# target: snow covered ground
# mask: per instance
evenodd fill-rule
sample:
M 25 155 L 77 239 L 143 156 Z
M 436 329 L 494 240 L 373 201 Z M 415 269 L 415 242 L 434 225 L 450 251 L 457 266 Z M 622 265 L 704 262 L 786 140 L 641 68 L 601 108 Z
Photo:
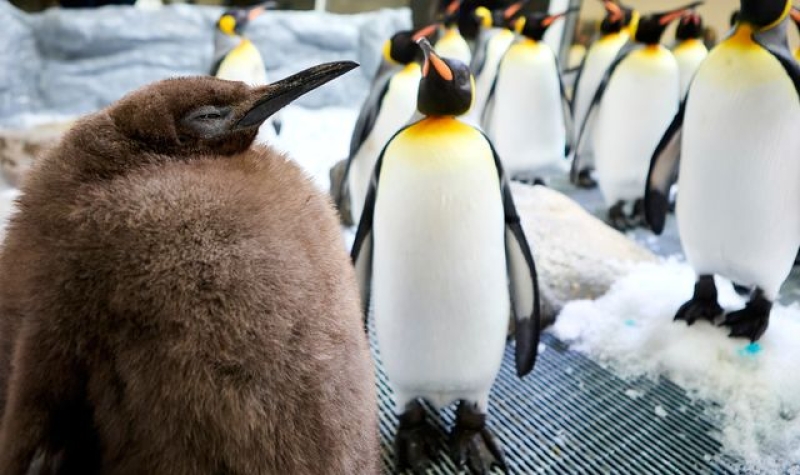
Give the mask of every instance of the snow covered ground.
M 776 305 L 773 310 L 771 326 L 760 343 L 751 346 L 747 341 L 728 339 L 725 330 L 700 321 L 692 327 L 671 321 L 675 312 L 692 294 L 694 276 L 690 268 L 678 259 L 672 258 L 657 264 L 643 265 L 618 282 L 607 295 L 595 301 L 577 301 L 567 305 L 552 331 L 558 337 L 571 343 L 571 347 L 610 368 L 621 377 L 633 379 L 642 375 L 657 378 L 663 376 L 682 386 L 693 396 L 714 403 L 708 408 L 721 431 L 719 436 L 727 453 L 745 459 L 749 468 L 765 473 L 800 473 L 800 371 L 796 370 L 800 357 L 800 304 Z M 347 155 L 351 131 L 357 115 L 356 108 L 334 108 L 313 110 L 291 105 L 283 113 L 283 130 L 277 146 L 303 167 L 323 191 L 329 190 L 329 168 Z M 726 309 L 738 309 L 745 302 L 733 292 L 729 282 L 718 281 L 721 303 Z M 644 232 L 631 237 L 655 250 L 659 249 L 659 240 Z M 4 217 L 11 192 L 0 193 L 0 222 Z M 660 406 L 653 409 L 659 417 L 671 417 L 667 410 Z M 352 239 L 352 230 L 342 229 L 347 242 Z M 575 193 L 585 203 L 586 191 Z M 674 254 L 674 244 L 664 254 Z

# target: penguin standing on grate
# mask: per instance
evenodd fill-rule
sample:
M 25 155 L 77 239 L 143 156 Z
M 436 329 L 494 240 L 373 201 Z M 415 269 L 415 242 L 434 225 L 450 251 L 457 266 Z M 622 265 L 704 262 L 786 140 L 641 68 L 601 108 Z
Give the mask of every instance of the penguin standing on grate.
M 679 233 L 686 257 L 698 276 L 693 297 L 678 310 L 675 319 L 692 324 L 698 320 L 714 321 L 724 313 L 718 302 L 714 275 L 719 274 L 750 288 L 752 292 L 745 308 L 726 315 L 720 324 L 730 328 L 730 336 L 758 340 L 767 329 L 772 305 L 789 273 L 800 244 L 800 159 L 800 134 L 800 67 L 791 54 L 786 35 L 792 6 L 790 0 L 741 0 L 737 24 L 727 38 L 714 48 L 698 69 L 685 101 L 653 154 L 647 185 L 645 209 L 648 222 L 656 233 L 663 231 L 669 188 L 679 174 L 680 182 L 676 212 Z
M 400 421 L 395 446 L 399 469 L 423 470 L 435 450 L 435 430 L 427 420 L 420 398 L 439 408 L 457 401 L 456 424 L 449 437 L 452 456 L 457 465 L 485 474 L 493 464 L 505 468 L 503 454 L 485 423 L 491 388 L 500 368 L 506 342 L 509 314 L 514 313 L 517 373 L 522 377 L 533 369 L 539 338 L 539 298 L 533 258 L 516 212 L 507 178 L 489 140 L 480 131 L 455 119 L 469 108 L 473 99 L 471 75 L 467 66 L 459 61 L 440 58 L 426 40 L 419 41 L 425 55 L 417 106 L 424 118 L 400 131 L 386 146 L 376 166 L 352 252 L 366 311 L 372 302 L 380 354 L 393 390 Z
M 622 49 L 604 75 L 587 112 L 577 145 L 576 157 L 573 163 L 573 174 L 582 168 L 579 162 L 587 142 L 592 139 L 586 135 L 592 129 L 596 175 L 601 192 L 608 207 L 608 223 L 618 229 L 623 230 L 643 224 L 643 195 L 650 157 L 679 107 L 680 101 L 680 75 L 677 63 L 672 53 L 659 43 L 664 32 L 671 22 L 678 19 L 687 11 L 703 3 L 694 2 L 686 6 L 670 11 L 646 15 L 640 21 L 633 40 Z

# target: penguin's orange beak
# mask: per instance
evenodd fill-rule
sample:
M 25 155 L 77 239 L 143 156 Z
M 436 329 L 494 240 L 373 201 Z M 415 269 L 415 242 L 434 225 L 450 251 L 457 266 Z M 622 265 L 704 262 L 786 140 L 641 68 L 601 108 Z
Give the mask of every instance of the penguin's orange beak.
M 447 81 L 452 81 L 454 77 L 453 73 L 449 66 L 441 59 L 430 44 L 427 39 L 423 37 L 418 40 L 417 43 L 423 51 L 425 57 L 425 61 L 423 65 L 422 72 L 423 77 L 427 77 L 430 71 L 430 68 L 433 67 L 438 75 Z
M 559 19 L 565 17 L 566 15 L 579 11 L 575 7 L 564 12 L 546 17 L 542 22 L 542 26 L 549 27 L 554 22 Z
M 445 11 L 446 15 L 450 16 L 455 14 L 458 10 L 460 8 L 461 0 L 454 0 L 450 2 Z
M 503 11 L 503 15 L 504 19 L 509 20 L 518 14 L 521 10 L 530 0 L 523 0 L 513 4 L 508 7 Z
M 703 1 L 697 1 L 690 4 L 680 8 L 667 13 L 662 16 L 659 20 L 660 25 L 664 26 L 669 24 L 676 19 L 684 15 L 687 11 L 697 7 L 703 4 Z
M 620 6 L 615 3 L 614 1 L 610 0 L 603 0 L 604 7 L 609 14 L 612 21 L 620 21 L 624 18 L 624 14 Z
M 792 7 L 790 11 L 790 15 L 792 19 L 795 23 L 800 24 L 800 10 L 796 7 Z
M 427 37 L 435 33 L 440 25 L 440 23 L 435 23 L 430 25 L 429 25 L 418 30 L 412 35 L 412 41 L 417 42 L 419 39 Z

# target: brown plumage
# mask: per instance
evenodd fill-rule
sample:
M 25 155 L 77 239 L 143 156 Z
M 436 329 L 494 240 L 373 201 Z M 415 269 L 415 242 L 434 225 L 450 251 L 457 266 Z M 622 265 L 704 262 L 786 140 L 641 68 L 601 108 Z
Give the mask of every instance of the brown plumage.
M 0 259 L 0 474 L 24 474 L 31 463 L 61 473 L 212 475 L 302 474 L 361 474 L 378 472 L 377 408 L 372 366 L 361 322 L 358 291 L 332 205 L 298 167 L 271 149 L 251 144 L 261 122 L 270 114 L 303 93 L 352 68 L 353 63 L 335 63 L 307 71 L 270 86 L 252 89 L 243 84 L 207 78 L 187 78 L 157 82 L 78 122 L 55 149 L 40 161 L 24 185 L 18 213 L 11 221 Z

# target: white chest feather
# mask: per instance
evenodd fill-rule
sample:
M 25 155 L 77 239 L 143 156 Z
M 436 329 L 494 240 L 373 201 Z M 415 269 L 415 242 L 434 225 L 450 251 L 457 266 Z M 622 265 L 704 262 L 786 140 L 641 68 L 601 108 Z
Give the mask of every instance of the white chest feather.
M 380 110 L 372 129 L 358 151 L 351 165 L 350 178 L 350 186 L 353 215 L 358 219 L 361 213 L 371 177 L 377 160 L 385 145 L 396 132 L 406 125 L 416 110 L 416 101 L 421 72 L 418 64 L 412 64 L 396 74 L 390 81 L 386 92 L 380 105 Z
M 504 239 L 504 215 L 498 176 L 488 144 L 478 132 L 454 120 L 429 118 L 398 135 L 387 148 L 380 177 L 373 230 L 374 246 L 372 291 L 380 351 L 391 382 L 398 392 L 427 397 L 445 404 L 449 396 L 487 393 L 500 366 L 510 310 Z
M 628 34 L 618 33 L 606 36 L 593 44 L 587 53 L 577 90 L 574 94 L 574 114 L 575 134 L 579 133 L 595 93 L 602 79 L 605 72 L 611 64 L 619 51 L 628 39 Z M 588 139 L 592 137 L 591 129 L 586 131 Z M 587 150 L 592 150 L 591 140 L 587 145 Z
M 758 285 L 773 298 L 790 269 L 800 242 L 800 142 L 800 101 L 792 83 L 779 62 L 766 51 L 751 42 L 732 39 L 715 49 L 701 66 L 691 88 L 684 123 L 677 216 L 682 241 L 688 258 L 697 271 L 722 274 L 743 284 Z
M 219 67 L 216 77 L 227 80 L 244 82 L 252 86 L 262 85 L 268 83 L 265 66 L 262 58 L 256 47 L 249 40 L 242 40 L 242 42 L 225 57 Z
M 557 168 L 563 161 L 566 139 L 558 71 L 554 54 L 546 44 L 525 40 L 510 47 L 503 59 L 499 69 L 492 113 L 488 129 L 493 142 L 508 173 L 541 172 Z
M 594 133 L 595 158 L 598 182 L 607 204 L 611 205 L 620 200 L 635 200 L 643 196 L 650 160 L 657 145 L 678 110 L 679 102 L 679 76 L 677 64 L 671 53 L 661 46 L 644 48 L 631 53 L 616 69 L 600 104 L 600 109 Z
M 464 38 L 458 31 L 457 27 L 453 27 L 445 30 L 441 39 L 436 43 L 435 48 L 436 52 L 442 57 L 456 59 L 467 65 L 471 63 L 472 56 L 470 47 Z
M 475 79 L 475 103 L 468 115 L 468 119 L 471 124 L 477 125 L 483 112 L 487 100 L 493 84 L 497 75 L 499 64 L 514 39 L 514 34 L 506 29 L 503 29 L 496 33 L 488 40 L 486 48 L 486 54 L 483 67 Z
M 690 83 L 700 65 L 708 54 L 708 51 L 703 43 L 698 40 L 686 40 L 677 46 L 673 52 L 679 68 L 680 74 L 680 90 L 681 98 L 684 97 Z

